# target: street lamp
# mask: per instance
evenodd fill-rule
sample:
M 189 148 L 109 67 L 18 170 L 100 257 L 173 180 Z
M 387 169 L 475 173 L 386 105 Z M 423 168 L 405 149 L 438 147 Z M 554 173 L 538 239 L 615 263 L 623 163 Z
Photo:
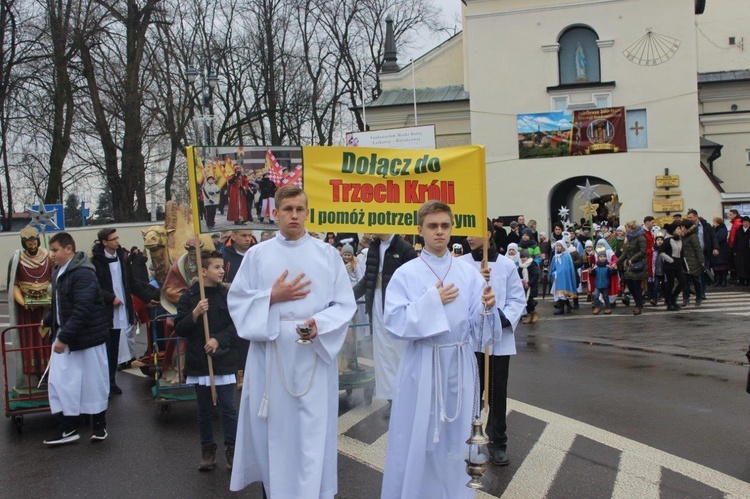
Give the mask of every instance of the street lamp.
M 191 65 L 187 68 L 186 75 L 189 83 L 194 86 L 198 81 L 200 84 L 200 92 L 201 98 L 200 113 L 195 114 L 195 120 L 202 122 L 203 126 L 202 149 L 202 154 L 204 161 L 207 156 L 207 148 L 212 145 L 211 126 L 214 118 L 213 111 L 213 91 L 217 86 L 219 79 L 217 73 L 211 71 L 210 65 L 201 60 L 198 67 Z M 195 100 L 191 99 L 190 101 L 192 109 Z

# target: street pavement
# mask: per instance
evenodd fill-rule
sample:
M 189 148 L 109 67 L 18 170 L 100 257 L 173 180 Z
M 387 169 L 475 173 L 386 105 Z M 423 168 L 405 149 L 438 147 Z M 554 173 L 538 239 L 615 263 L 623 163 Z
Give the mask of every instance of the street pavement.
M 518 353 L 511 361 L 508 425 L 510 466 L 489 468 L 477 497 L 535 498 L 540 497 L 750 497 L 750 464 L 746 442 L 750 441 L 750 425 L 746 425 L 750 396 L 744 390 L 748 364 L 744 356 L 749 340 L 744 321 L 750 313 L 749 289 L 732 287 L 710 292 L 702 306 L 671 313 L 648 305 L 641 316 L 632 316 L 632 308 L 618 306 L 611 316 L 593 315 L 584 297 L 573 314 L 554 317 L 551 299 L 539 300 L 540 322 L 518 328 L 516 333 Z M 83 425 L 81 442 L 51 450 L 40 443 L 55 429 L 48 412 L 26 416 L 21 435 L 10 422 L 0 433 L 0 485 L 7 496 L 34 497 L 47 493 L 63 497 L 261 497 L 257 484 L 235 495 L 228 491 L 229 473 L 222 462 L 212 474 L 196 471 L 200 457 L 194 402 L 175 403 L 168 414 L 162 413 L 150 394 L 152 382 L 133 369 L 117 375 L 124 394 L 112 398 L 107 420 L 111 437 L 99 444 L 88 443 L 89 428 Z M 379 498 L 388 432 L 384 401 L 365 405 L 361 389 L 350 394 L 340 393 L 339 442 L 339 498 Z M 364 364 L 372 363 L 366 339 L 361 359 Z M 0 307 L 0 322 L 7 322 L 7 307 Z M 146 338 L 138 335 L 139 349 L 144 348 Z

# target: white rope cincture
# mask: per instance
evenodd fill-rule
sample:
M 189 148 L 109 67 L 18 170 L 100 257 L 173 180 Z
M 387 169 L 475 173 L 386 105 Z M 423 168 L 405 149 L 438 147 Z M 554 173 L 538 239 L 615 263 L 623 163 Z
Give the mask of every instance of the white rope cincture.
M 439 421 L 450 423 L 456 421 L 461 414 L 462 404 L 462 348 L 470 342 L 464 341 L 455 343 L 442 345 L 436 344 L 433 345 L 433 384 L 435 393 L 434 396 L 434 427 L 433 443 L 439 443 Z M 453 417 L 448 417 L 446 411 L 442 385 L 442 370 L 440 358 L 440 350 L 445 348 L 455 348 L 458 356 L 458 383 L 456 411 Z
M 278 365 L 279 371 L 283 386 L 288 394 L 296 398 L 300 398 L 308 393 L 312 387 L 318 363 L 318 355 L 316 354 L 312 371 L 310 379 L 308 384 L 304 391 L 300 393 L 296 393 L 291 390 L 288 385 L 286 380 L 285 375 L 278 352 L 277 343 L 274 339 L 273 345 Z

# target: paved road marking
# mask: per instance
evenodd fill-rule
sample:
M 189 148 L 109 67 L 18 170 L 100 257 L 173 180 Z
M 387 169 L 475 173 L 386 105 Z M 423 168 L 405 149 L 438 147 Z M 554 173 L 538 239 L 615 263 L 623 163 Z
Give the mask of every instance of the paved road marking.
M 750 484 L 715 470 L 596 427 L 516 400 L 508 399 L 508 409 L 543 422 L 547 425 L 529 453 L 520 464 L 509 484 L 502 494 L 502 498 L 544 497 L 557 479 L 568 480 L 572 477 L 560 475 L 562 465 L 578 434 L 621 452 L 613 493 L 614 498 L 621 499 L 633 497 L 646 498 L 659 498 L 663 469 L 667 469 L 707 485 L 720 491 L 727 497 L 750 497 Z M 386 402 L 376 399 L 371 406 L 358 406 L 339 417 L 338 433 L 339 437 L 338 449 L 340 453 L 382 473 L 384 465 L 387 442 L 387 432 L 380 436 L 373 444 L 369 445 L 344 434 L 352 427 L 384 406 Z M 476 496 L 481 499 L 496 497 L 480 490 Z M 486 410 L 483 415 L 486 421 Z
M 645 463 L 652 467 L 664 467 L 722 491 L 729 497 L 750 497 L 750 484 L 715 470 L 604 430 L 570 418 L 518 401 L 508 399 L 508 409 L 516 411 L 544 421 L 553 426 L 559 426 L 575 434 L 580 435 L 621 451 L 624 456 L 628 454 L 638 456 Z M 628 497 L 641 497 L 633 491 L 627 491 Z
M 503 494 L 503 497 L 513 498 L 518 497 L 545 497 L 553 483 L 567 453 L 572 445 L 576 435 L 572 432 L 560 425 L 548 425 L 516 473 Z

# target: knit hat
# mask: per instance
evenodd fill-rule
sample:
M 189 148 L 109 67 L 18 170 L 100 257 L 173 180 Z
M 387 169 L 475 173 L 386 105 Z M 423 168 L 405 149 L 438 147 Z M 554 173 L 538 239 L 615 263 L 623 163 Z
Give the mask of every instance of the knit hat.
M 621 225 L 617 227 L 616 231 L 618 231 L 627 232 L 624 226 L 622 225 Z
M 534 233 L 533 229 L 527 227 L 523 229 L 521 233 L 523 235 L 527 235 L 531 238 L 532 238 Z
M 351 254 L 353 255 L 354 253 L 352 246 L 349 244 L 344 244 L 342 248 L 341 253 L 344 254 L 346 253 Z
M 530 256 L 529 250 L 525 248 L 520 250 L 519 255 L 520 258 L 529 258 Z
M 589 240 L 588 239 L 585 243 L 585 246 L 586 248 L 591 247 L 593 248 L 593 241 Z

